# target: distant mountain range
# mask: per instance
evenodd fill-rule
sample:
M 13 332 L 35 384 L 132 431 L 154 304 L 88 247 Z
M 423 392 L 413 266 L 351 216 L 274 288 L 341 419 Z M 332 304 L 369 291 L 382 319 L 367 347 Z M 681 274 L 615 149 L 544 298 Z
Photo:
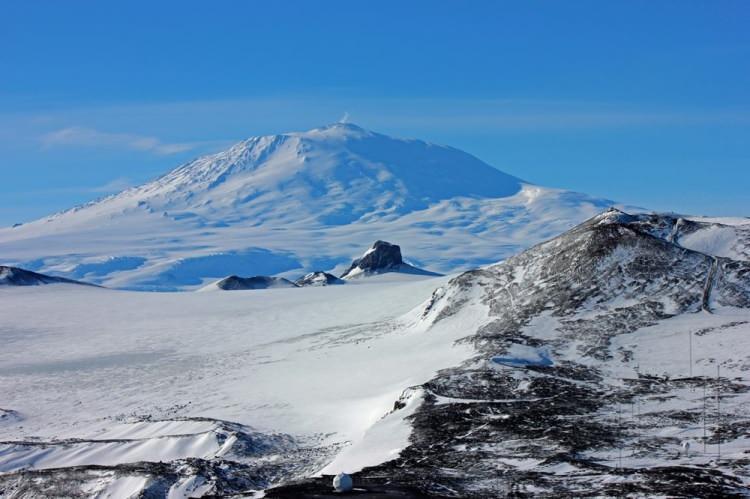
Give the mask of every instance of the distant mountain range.
M 536 186 L 501 171 L 460 150 L 416 140 L 391 138 L 344 122 L 308 131 L 249 138 L 222 152 L 198 158 L 144 185 L 23 225 L 0 229 L 0 263 L 74 279 L 80 279 L 112 287 L 148 290 L 193 289 L 229 275 L 278 275 L 289 278 L 320 269 L 340 275 L 362 247 L 377 239 L 398 241 L 412 258 L 410 263 L 446 274 L 497 261 L 561 232 L 612 205 L 611 201 L 567 191 Z

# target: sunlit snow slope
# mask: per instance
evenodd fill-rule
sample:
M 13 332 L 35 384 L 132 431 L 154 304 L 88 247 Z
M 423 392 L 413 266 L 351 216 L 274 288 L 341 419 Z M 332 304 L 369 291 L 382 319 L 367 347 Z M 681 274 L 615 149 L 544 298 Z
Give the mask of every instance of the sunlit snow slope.
M 258 490 L 277 482 L 316 474 L 350 443 L 363 441 L 374 424 L 391 411 L 405 388 L 422 382 L 468 355 L 466 348 L 453 345 L 462 328 L 426 331 L 414 326 L 412 310 L 448 279 L 388 273 L 346 285 L 208 293 L 143 293 L 64 284 L 41 287 L 0 289 L 0 338 L 4 346 L 0 359 L 0 485 L 11 497 L 38 497 L 67 490 L 74 497 L 83 487 L 92 496 L 124 498 L 146 490 L 155 497 L 198 497 L 207 483 L 207 494 L 223 490 Z M 392 458 L 408 443 L 409 427 L 397 422 L 377 449 L 346 458 L 359 466 Z
M 502 259 L 573 226 L 609 206 L 611 202 L 582 194 L 536 186 L 504 173 L 459 150 L 416 140 L 395 139 L 349 124 L 339 123 L 310 131 L 249 138 L 220 153 L 198 158 L 145 185 L 18 227 L 0 229 L 0 263 L 115 287 L 149 290 L 189 289 L 229 275 L 275 275 L 297 278 L 309 271 L 334 270 L 339 273 L 374 240 L 381 239 L 401 244 L 414 265 L 445 273 L 463 270 Z

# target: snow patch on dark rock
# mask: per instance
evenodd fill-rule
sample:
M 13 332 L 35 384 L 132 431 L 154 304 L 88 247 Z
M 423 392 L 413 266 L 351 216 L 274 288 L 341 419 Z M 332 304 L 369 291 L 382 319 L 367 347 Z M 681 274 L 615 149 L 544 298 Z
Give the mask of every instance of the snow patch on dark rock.
M 312 286 L 324 286 L 345 284 L 346 281 L 326 272 L 316 271 L 307 274 L 294 282 L 296 285 L 301 287 Z

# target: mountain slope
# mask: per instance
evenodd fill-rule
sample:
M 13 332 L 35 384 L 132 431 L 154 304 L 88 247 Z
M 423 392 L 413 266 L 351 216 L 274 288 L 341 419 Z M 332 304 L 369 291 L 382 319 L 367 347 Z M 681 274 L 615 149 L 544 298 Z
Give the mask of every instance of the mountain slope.
M 356 474 L 355 483 L 376 489 L 384 484 L 382 477 L 430 496 L 453 497 L 492 497 L 509 495 L 605 497 L 626 495 L 725 497 L 742 495 L 750 484 L 750 444 L 745 433 L 750 416 L 750 263 L 695 251 L 674 243 L 676 217 L 655 215 L 632 216 L 613 209 L 556 238 L 498 264 L 462 274 L 437 290 L 421 314 L 422 327 L 433 333 L 484 317 L 460 342 L 471 345 L 475 352 L 458 367 L 447 367 L 428 382 L 408 389 L 406 393 L 422 392 L 423 403 L 407 417 L 412 430 L 409 447 L 396 459 Z M 272 490 L 268 497 L 305 497 L 328 490 L 324 480 Z M 325 471 L 335 473 L 350 464 L 343 460 Z M 731 244 L 742 254 L 747 248 L 740 239 Z M 685 442 L 692 451 L 685 456 Z
M 196 159 L 142 186 L 18 227 L 0 229 L 0 251 L 6 263 L 124 288 L 169 290 L 194 288 L 228 275 L 297 275 L 317 269 L 340 273 L 362 247 L 377 239 L 400 241 L 416 264 L 444 273 L 490 263 L 557 234 L 607 207 L 612 202 L 580 194 L 535 186 L 500 171 L 459 150 L 415 140 L 395 139 L 348 124 L 338 123 L 321 129 L 247 139 L 222 152 Z

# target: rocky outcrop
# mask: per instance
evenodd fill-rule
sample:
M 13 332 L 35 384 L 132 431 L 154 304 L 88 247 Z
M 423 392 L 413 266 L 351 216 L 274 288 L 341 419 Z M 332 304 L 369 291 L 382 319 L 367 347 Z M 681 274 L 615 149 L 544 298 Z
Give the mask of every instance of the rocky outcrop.
M 256 276 L 245 278 L 234 275 L 225 278 L 215 283 L 214 286 L 219 289 L 228 291 L 239 290 L 254 290 L 276 288 L 291 288 L 298 287 L 296 284 L 284 278 L 279 277 L 261 276 Z
M 19 268 L 10 266 L 0 266 L 0 286 L 33 286 L 62 283 L 82 285 L 93 286 L 93 285 L 69 279 L 42 274 Z
M 296 285 L 302 287 L 314 286 L 314 287 L 345 284 L 346 281 L 326 272 L 316 271 L 307 274 L 294 282 Z
M 347 279 L 390 272 L 394 272 L 419 275 L 434 276 L 441 275 L 429 271 L 418 268 L 403 262 L 400 246 L 384 241 L 378 240 L 359 258 L 354 260 L 348 270 L 342 274 L 341 279 Z

